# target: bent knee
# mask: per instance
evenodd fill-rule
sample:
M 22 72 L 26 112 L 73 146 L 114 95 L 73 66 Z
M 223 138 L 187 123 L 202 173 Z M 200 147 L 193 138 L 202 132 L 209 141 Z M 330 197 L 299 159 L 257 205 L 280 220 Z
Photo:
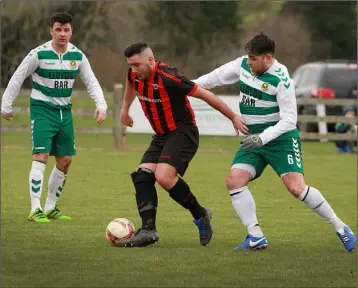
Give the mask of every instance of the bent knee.
M 41 162 L 46 164 L 48 162 L 49 154 L 50 153 L 36 153 L 38 154 L 33 154 L 33 160 Z
M 175 185 L 178 179 L 177 170 L 172 166 L 166 163 L 159 163 L 155 172 L 155 178 L 159 185 L 168 191 Z
M 226 178 L 226 185 L 229 191 L 230 190 L 241 188 L 247 186 L 250 181 L 251 181 L 252 177 L 251 173 L 245 170 L 239 169 L 233 169 Z
M 305 183 L 299 182 L 290 182 L 286 184 L 286 186 L 287 190 L 295 197 L 297 198 L 298 197 L 301 195 L 305 188 Z
M 163 187 L 163 188 L 167 190 L 172 188 L 175 184 L 177 180 L 178 175 L 173 175 L 163 172 L 156 172 L 155 174 L 155 178 L 159 185 Z
M 56 164 L 59 170 L 60 169 L 62 171 L 67 172 L 68 169 L 71 164 L 72 160 L 72 157 L 70 156 L 64 156 L 60 158 L 55 162 L 57 162 Z
M 132 173 L 131 172 L 131 177 L 134 184 L 135 185 L 141 184 L 142 183 L 155 184 L 155 176 L 153 172 L 149 169 L 140 167 L 138 170 Z
M 72 157 L 70 156 L 67 156 L 63 157 L 62 163 L 63 165 L 64 166 L 68 168 L 71 164 L 72 160 Z
M 296 198 L 300 196 L 305 189 L 306 186 L 303 175 L 298 173 L 288 173 L 282 177 L 284 184 L 289 192 Z

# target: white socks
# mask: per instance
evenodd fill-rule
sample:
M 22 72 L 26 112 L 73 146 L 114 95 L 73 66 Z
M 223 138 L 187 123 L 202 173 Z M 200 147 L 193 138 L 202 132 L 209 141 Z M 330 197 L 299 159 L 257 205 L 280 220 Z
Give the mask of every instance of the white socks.
M 333 227 L 336 231 L 342 234 L 345 224 L 338 218 L 333 210 L 326 200 L 318 190 L 313 187 L 306 186 L 304 190 L 298 199 L 305 203 L 308 207 L 314 211 L 319 215 L 328 221 Z
M 45 213 L 55 207 L 57 199 L 59 198 L 64 185 L 66 181 L 66 174 L 60 170 L 55 165 L 52 171 L 49 179 L 48 188 L 48 194 L 45 205 Z
M 41 198 L 43 182 L 45 167 L 46 169 L 46 164 L 41 162 L 35 161 L 33 161 L 32 164 L 31 170 L 29 176 L 30 197 L 31 201 L 31 212 L 34 212 L 37 208 L 41 209 L 40 198 Z
M 229 191 L 234 209 L 241 220 L 243 224 L 247 229 L 249 234 L 255 237 L 262 237 L 263 233 L 258 225 L 258 221 L 256 215 L 256 206 L 253 198 L 247 186 L 240 188 Z
M 47 164 L 33 160 L 31 170 L 29 176 L 30 195 L 31 201 L 31 212 L 34 212 L 37 208 L 42 209 L 40 200 L 41 198 L 43 184 L 44 172 Z M 55 164 L 49 179 L 48 190 L 48 196 L 45 205 L 44 213 L 55 207 L 57 199 L 59 198 L 64 185 L 66 181 L 66 174 L 58 169 Z
M 262 237 L 263 233 L 258 225 L 258 222 L 256 214 L 256 206 L 252 195 L 246 186 L 241 188 L 240 188 L 229 191 L 234 209 L 244 225 L 247 229 L 249 234 L 255 237 Z M 334 211 L 319 191 L 315 188 L 306 186 L 306 187 L 298 199 L 305 203 L 307 206 L 330 223 L 336 231 L 342 234 L 344 229 L 345 224 L 338 218 Z

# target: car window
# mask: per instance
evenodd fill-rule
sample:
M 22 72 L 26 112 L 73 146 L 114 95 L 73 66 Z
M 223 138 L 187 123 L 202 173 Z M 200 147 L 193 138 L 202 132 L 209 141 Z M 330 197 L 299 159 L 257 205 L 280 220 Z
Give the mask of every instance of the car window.
M 302 73 L 300 73 L 296 87 L 298 88 L 307 87 L 317 87 L 321 75 L 320 70 L 318 67 L 311 67 L 303 70 Z
M 358 71 L 356 68 L 342 67 L 340 68 L 333 68 L 325 69 L 322 85 L 326 88 L 333 89 L 336 93 L 336 97 L 347 98 L 354 97 L 352 91 L 357 88 L 357 83 Z

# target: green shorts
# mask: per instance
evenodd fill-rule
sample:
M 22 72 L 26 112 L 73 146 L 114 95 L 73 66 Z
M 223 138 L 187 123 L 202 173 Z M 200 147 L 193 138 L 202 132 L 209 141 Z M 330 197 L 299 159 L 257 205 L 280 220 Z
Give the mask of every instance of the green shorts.
M 49 108 L 44 106 L 38 106 L 32 105 L 30 108 L 31 128 L 32 142 L 32 154 L 43 153 L 50 153 L 51 156 L 71 156 L 76 155 L 73 122 L 71 109 L 66 109 L 62 110 Z
M 245 151 L 240 148 L 237 151 L 232 162 L 232 168 L 239 168 L 250 171 L 254 179 L 258 178 L 262 173 L 268 164 L 272 167 L 279 176 L 281 176 L 286 173 L 293 172 L 297 172 L 303 174 L 303 170 L 304 168 L 301 150 L 301 143 L 300 138 L 292 138 L 283 140 L 270 142 L 262 147 L 254 149 L 250 151 Z M 251 165 L 256 171 L 251 171 Z

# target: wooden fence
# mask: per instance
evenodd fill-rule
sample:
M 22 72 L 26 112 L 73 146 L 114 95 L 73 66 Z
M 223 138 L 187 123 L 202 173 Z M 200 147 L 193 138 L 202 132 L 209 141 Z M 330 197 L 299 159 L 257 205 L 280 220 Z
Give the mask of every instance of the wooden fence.
M 357 140 L 357 135 L 353 134 L 329 133 L 327 131 L 327 123 L 335 123 L 340 122 L 352 124 L 357 126 L 357 118 L 352 119 L 344 117 L 343 115 L 334 115 L 326 116 L 326 106 L 343 106 L 350 105 L 357 106 L 357 99 L 336 99 L 308 98 L 304 99 L 302 98 L 297 100 L 297 105 L 305 106 L 308 105 L 315 105 L 317 115 L 298 115 L 298 122 L 303 123 L 311 122 L 318 123 L 318 133 L 302 131 L 300 131 L 301 138 L 304 140 L 322 140 L 320 141 L 329 140 Z
M 297 105 L 315 105 L 316 107 L 317 115 L 298 115 L 298 122 L 303 123 L 318 123 L 319 133 L 302 131 L 300 132 L 302 140 L 318 140 L 322 141 L 333 140 L 357 140 L 357 135 L 351 134 L 327 133 L 327 123 L 334 123 L 341 122 L 357 125 L 357 118 L 350 119 L 341 115 L 329 116 L 326 115 L 326 106 L 334 106 L 357 105 L 357 99 L 311 99 L 297 99 Z M 104 133 L 108 134 L 113 133 L 114 141 L 114 147 L 118 150 L 124 145 L 126 144 L 126 128 L 120 123 L 119 116 L 119 112 L 121 108 L 123 100 L 123 84 L 115 84 L 113 92 L 105 92 L 106 99 L 113 99 L 113 109 L 108 111 L 108 115 L 112 116 L 114 121 L 114 128 L 75 128 L 76 133 Z M 26 126 L 16 125 L 7 125 L 1 127 L 2 130 L 13 131 L 24 131 L 30 129 Z M 73 115 L 92 115 L 93 111 L 86 109 L 73 109 Z M 73 90 L 73 97 L 89 97 L 86 91 Z M 28 113 L 28 108 L 20 107 L 14 107 L 14 113 Z M 20 94 L 25 95 L 30 95 L 30 90 L 22 89 Z

